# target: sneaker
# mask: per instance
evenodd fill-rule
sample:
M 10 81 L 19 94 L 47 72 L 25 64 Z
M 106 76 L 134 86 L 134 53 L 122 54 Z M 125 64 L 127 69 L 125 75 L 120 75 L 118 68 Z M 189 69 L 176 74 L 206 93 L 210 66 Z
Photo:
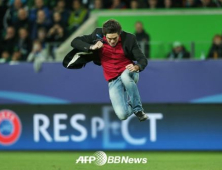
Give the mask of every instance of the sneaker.
M 138 119 L 141 121 L 139 122 L 144 121 L 148 119 L 148 115 L 146 114 L 142 111 L 137 111 L 139 112 L 134 113 L 138 118 Z

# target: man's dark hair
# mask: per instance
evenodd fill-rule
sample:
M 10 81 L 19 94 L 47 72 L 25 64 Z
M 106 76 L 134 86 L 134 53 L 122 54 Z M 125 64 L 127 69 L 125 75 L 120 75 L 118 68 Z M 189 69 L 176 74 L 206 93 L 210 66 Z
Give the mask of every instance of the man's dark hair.
M 103 33 L 104 35 L 108 34 L 117 33 L 119 36 L 122 30 L 121 26 L 119 22 L 113 19 L 111 19 L 107 21 L 103 24 Z

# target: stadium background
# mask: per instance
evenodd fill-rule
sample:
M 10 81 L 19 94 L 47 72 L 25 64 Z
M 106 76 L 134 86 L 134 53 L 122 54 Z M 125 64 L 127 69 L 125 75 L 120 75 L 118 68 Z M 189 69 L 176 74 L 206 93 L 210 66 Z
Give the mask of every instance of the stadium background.
M 221 168 L 222 132 L 221 118 L 222 106 L 222 81 L 221 77 L 222 63 L 221 59 L 213 60 L 206 58 L 212 43 L 213 36 L 217 34 L 221 35 L 222 29 L 222 14 L 221 9 L 215 6 L 211 7 L 188 9 L 177 1 L 175 8 L 169 9 L 158 8 L 154 9 L 139 9 L 133 10 L 125 8 L 130 6 L 128 1 L 122 1 L 127 5 L 122 9 L 109 9 L 109 7 L 88 11 L 88 16 L 79 26 L 76 30 L 56 46 L 52 59 L 41 61 L 35 60 L 31 62 L 11 60 L 7 61 L 1 60 L 0 73 L 0 147 L 1 169 L 68 169 L 98 169 L 97 165 L 85 164 L 75 164 L 76 159 L 82 155 L 88 156 L 99 150 L 103 150 L 109 155 L 137 157 L 145 157 L 149 160 L 147 164 L 110 164 L 99 168 L 106 169 L 148 169 L 207 170 L 211 169 L 216 170 Z M 102 69 L 91 63 L 81 70 L 68 70 L 62 67 L 61 62 L 67 52 L 71 49 L 70 42 L 76 36 L 90 33 L 94 28 L 102 26 L 103 22 L 111 18 L 118 20 L 122 25 L 123 29 L 132 33 L 136 32 L 134 27 L 136 20 L 143 22 L 144 29 L 148 32 L 151 38 L 150 45 L 151 52 L 148 67 L 140 75 L 140 80 L 138 85 L 145 110 L 151 116 L 149 121 L 141 123 L 134 117 L 124 122 L 120 122 L 114 114 L 108 96 L 108 89 L 107 84 L 103 77 Z M 175 41 L 180 41 L 192 55 L 189 60 L 169 60 L 166 56 L 170 52 Z M 11 111 L 19 117 L 21 125 L 18 129 L 21 133 L 18 138 L 14 138 L 7 144 L 7 138 L 15 125 L 4 113 L 11 113 Z M 52 55 L 49 46 L 55 45 L 51 42 L 47 42 L 46 49 L 48 55 Z M 83 0 L 83 4 L 88 10 L 92 8 L 93 2 L 84 4 Z M 2 27 L 1 31 L 3 43 L 6 28 Z M 5 9 L 9 9 L 6 1 L 2 1 Z M 51 9 L 57 4 L 52 2 Z M 212 1 L 211 3 L 219 3 L 222 1 Z

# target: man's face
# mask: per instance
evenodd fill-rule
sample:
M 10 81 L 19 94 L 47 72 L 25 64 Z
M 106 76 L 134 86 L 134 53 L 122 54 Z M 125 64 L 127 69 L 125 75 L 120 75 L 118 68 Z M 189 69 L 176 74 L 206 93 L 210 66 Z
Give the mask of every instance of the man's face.
M 44 5 L 43 0 L 35 0 L 35 6 L 38 8 L 40 8 Z
M 182 50 L 182 46 L 179 46 L 174 48 L 175 53 L 180 53 Z
M 13 27 L 8 27 L 7 30 L 7 34 L 8 38 L 13 38 L 15 35 L 15 31 Z
M 116 46 L 117 43 L 119 39 L 119 37 L 118 33 L 109 33 L 111 34 L 106 34 L 106 38 L 109 45 L 113 47 Z
M 40 10 L 39 12 L 38 10 L 37 17 L 40 21 L 44 21 L 45 19 L 45 12 L 42 10 Z
M 139 23 L 136 23 L 135 28 L 137 33 L 141 33 L 143 31 L 143 27 L 141 23 L 137 22 Z
M 27 13 L 24 9 L 20 9 L 18 13 L 18 18 L 21 20 L 23 20 L 27 18 Z
M 150 7 L 156 7 L 157 3 L 157 0 L 148 0 L 148 5 L 149 3 Z
M 220 45 L 222 42 L 222 40 L 220 36 L 216 36 L 213 41 L 215 45 Z
M 19 36 L 21 39 L 25 39 L 28 35 L 28 33 L 26 29 L 22 28 L 19 30 Z

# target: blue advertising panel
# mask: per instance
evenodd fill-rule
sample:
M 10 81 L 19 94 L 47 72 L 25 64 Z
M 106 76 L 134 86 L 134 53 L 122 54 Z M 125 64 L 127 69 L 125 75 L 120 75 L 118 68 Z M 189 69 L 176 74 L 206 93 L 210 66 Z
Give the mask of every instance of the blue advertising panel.
M 87 64 L 85 68 L 78 70 L 69 70 L 64 68 L 61 63 L 44 63 L 40 72 L 36 73 L 33 68 L 33 64 L 29 63 L 23 63 L 15 65 L 1 64 L 0 69 L 0 104 L 17 104 L 21 103 L 26 104 L 54 104 L 85 103 L 110 103 L 108 92 L 108 85 L 103 76 L 102 68 L 91 63 Z M 221 76 L 222 70 L 222 60 L 212 61 L 214 60 L 194 61 L 187 60 L 189 61 L 150 61 L 146 69 L 140 73 L 140 80 L 138 84 L 139 89 L 143 103 L 222 103 L 222 80 Z
M 134 115 L 123 121 L 118 120 L 110 105 L 101 105 L 80 104 L 76 105 L 0 105 L 0 150 L 222 150 L 222 127 L 221 123 L 222 117 L 222 105 L 200 105 L 196 104 L 158 105 L 144 105 L 145 110 L 149 116 L 149 120 L 144 122 L 139 122 Z

